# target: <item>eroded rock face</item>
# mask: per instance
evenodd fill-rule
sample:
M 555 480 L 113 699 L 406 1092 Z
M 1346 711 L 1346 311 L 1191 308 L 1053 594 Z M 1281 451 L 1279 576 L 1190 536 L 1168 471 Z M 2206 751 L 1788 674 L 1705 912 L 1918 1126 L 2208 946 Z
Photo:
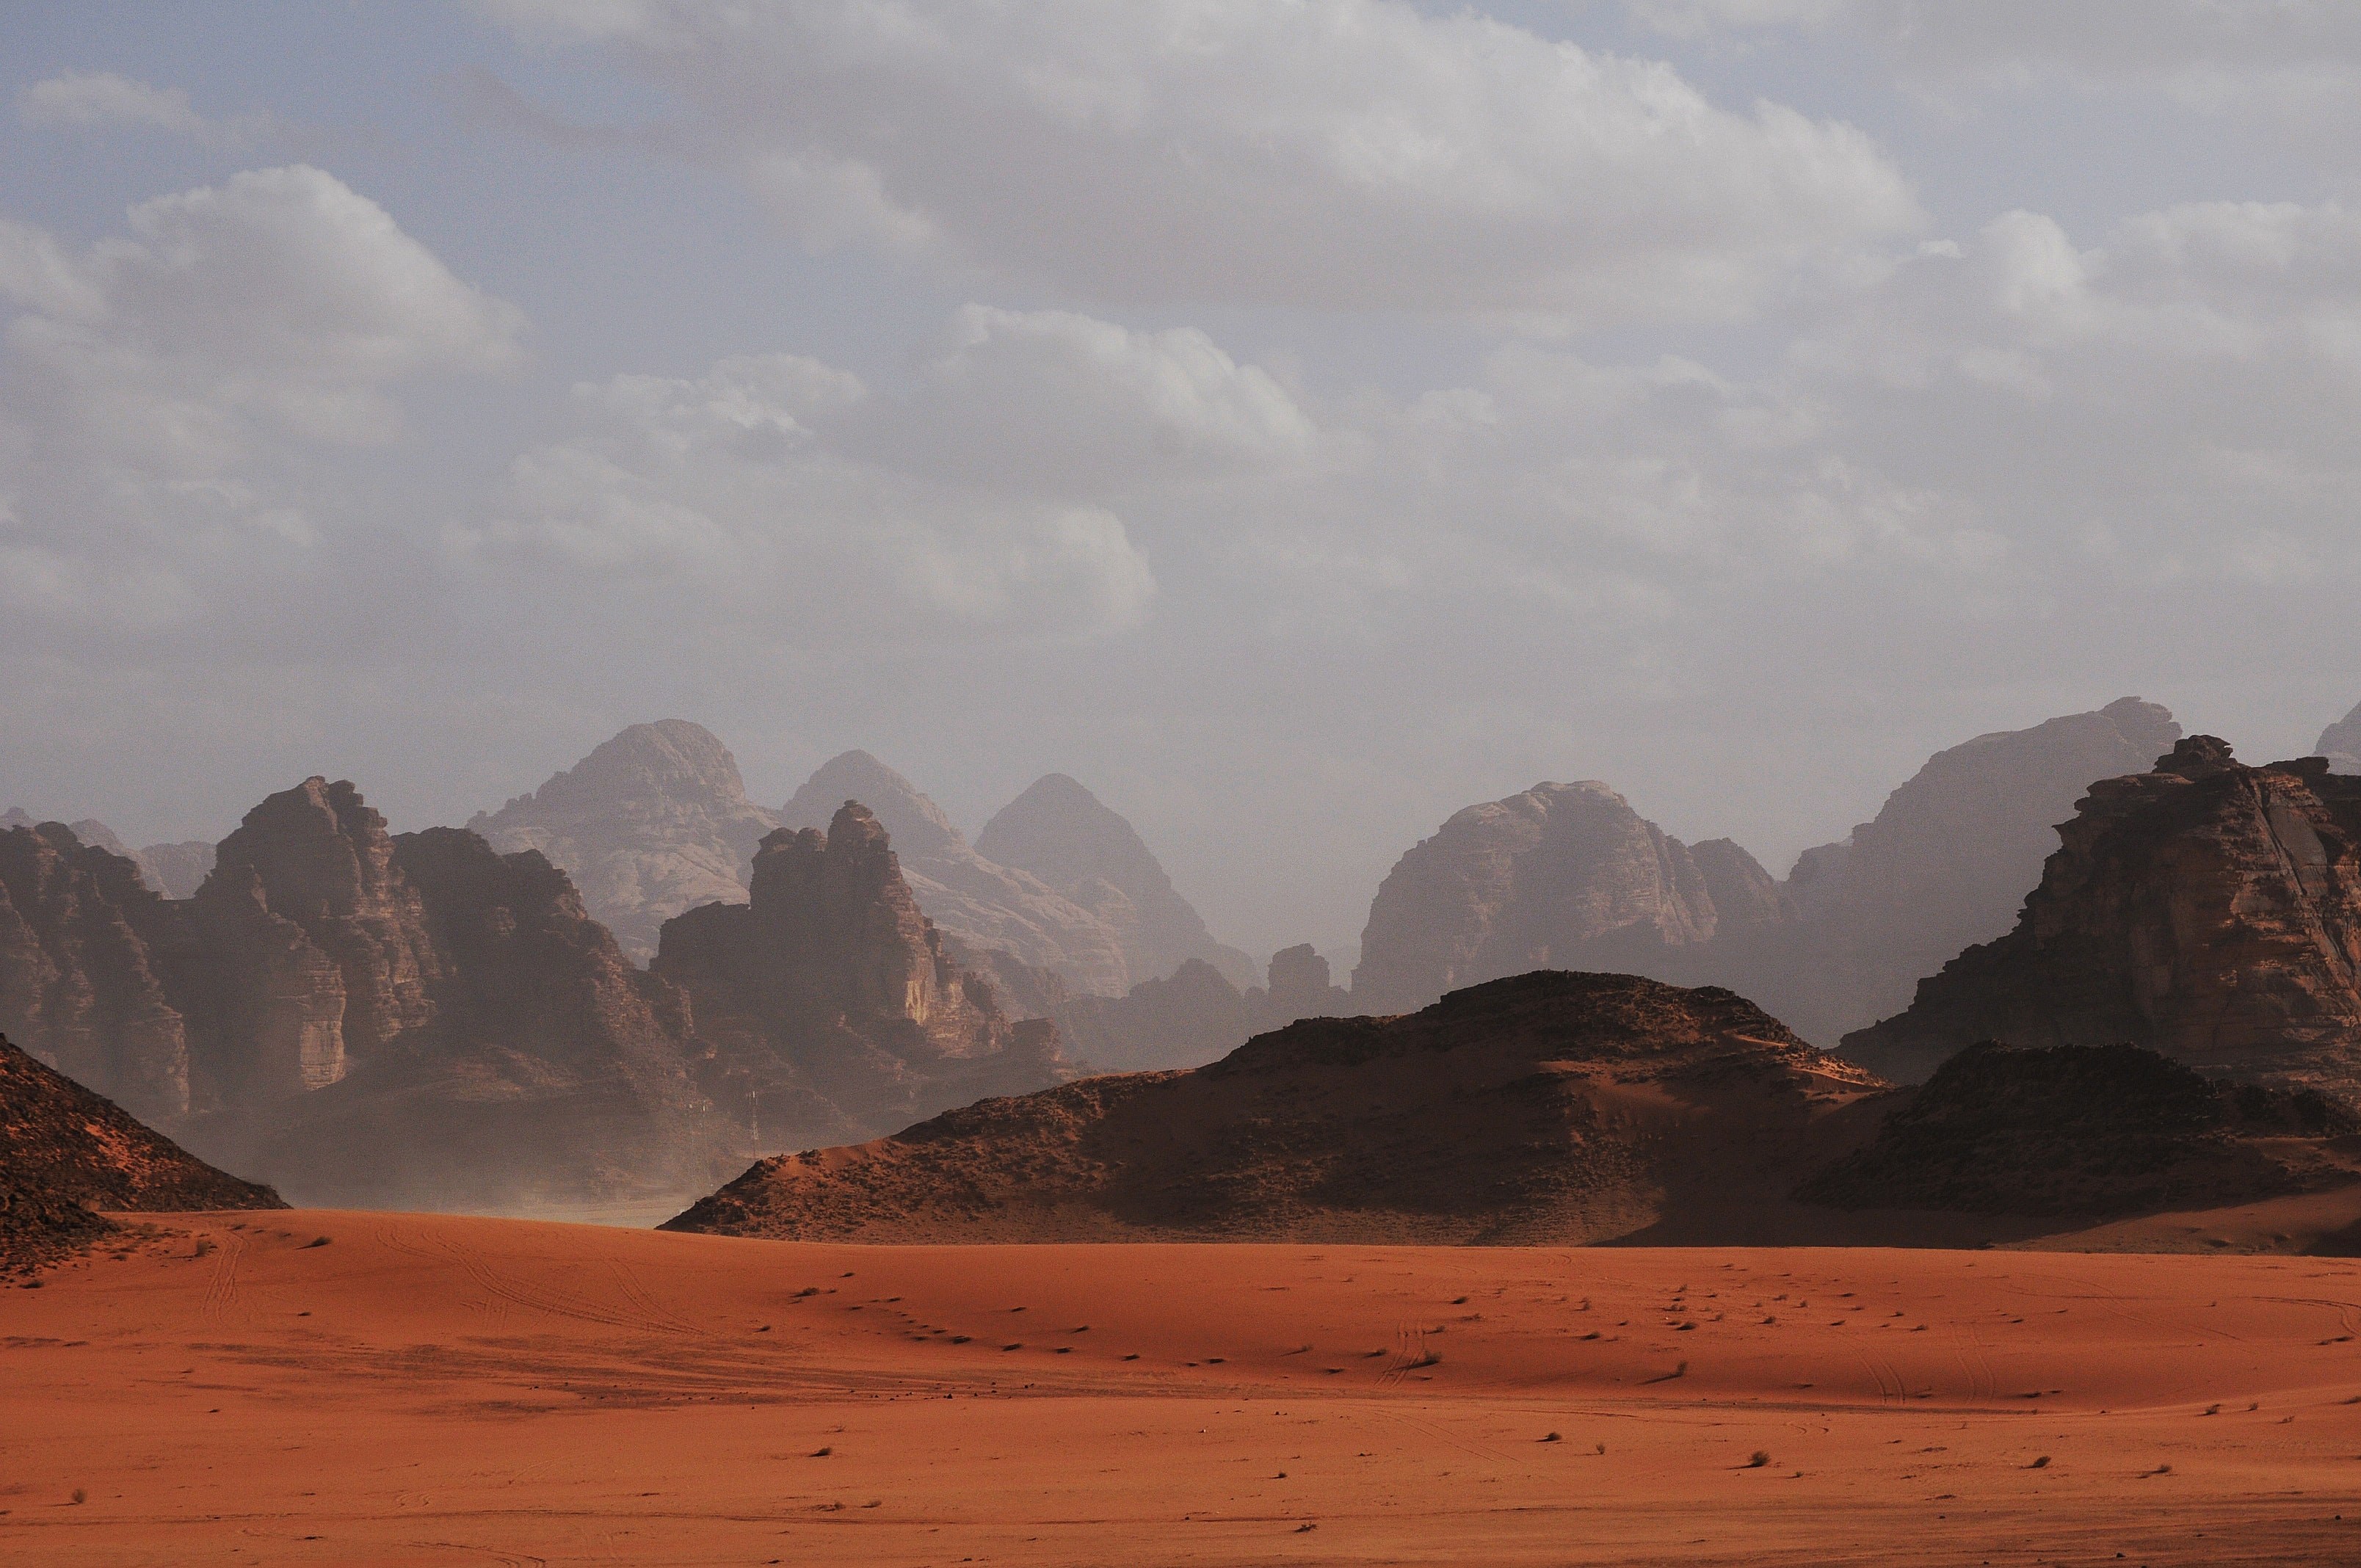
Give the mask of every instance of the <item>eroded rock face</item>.
M 653 973 L 684 991 L 693 1006 L 698 1040 L 714 1052 L 715 1093 L 782 1138 L 833 1128 L 877 1130 L 981 1094 L 1036 1088 L 1059 1077 L 1057 1030 L 1045 1021 L 1013 1022 L 1002 1012 L 991 982 L 957 964 L 902 876 L 888 832 L 866 806 L 848 800 L 834 813 L 827 832 L 780 828 L 764 839 L 755 858 L 750 904 L 700 906 L 665 923 Z
M 443 973 L 417 892 L 395 867 L 393 846 L 381 817 L 365 804 L 353 785 L 315 776 L 259 804 L 218 848 L 216 865 L 192 901 L 203 960 L 190 974 L 204 1031 L 200 1053 L 214 1094 L 225 1103 L 246 1102 L 325 1087 L 433 1018 L 431 988 Z
M 1129 822 L 1068 775 L 1053 773 L 1037 781 L 985 824 L 974 850 L 989 861 L 1030 874 L 1097 917 L 1115 933 L 1134 982 L 1171 975 L 1183 963 L 1195 959 L 1209 963 L 1236 985 L 1250 985 L 1257 976 L 1246 954 L 1215 942 L 1199 913 L 1175 890 L 1166 871 Z
M 1463 991 L 1408 1018 L 1310 1019 L 1260 1037 L 1199 1070 L 1093 1078 L 1018 1099 L 983 1102 L 862 1146 L 764 1160 L 667 1228 L 803 1239 L 1034 1241 L 1209 1237 L 1271 1241 L 1579 1243 L 1642 1234 L 1705 1194 L 1780 1193 L 1831 1115 L 1887 1086 L 1807 1047 L 1759 1010 L 1724 990 L 1685 991 L 1630 976 L 1533 973 Z
M 2081 803 L 2014 929 L 1996 940 L 1968 949 L 1923 983 L 1906 1012 L 1845 1038 L 1844 1053 L 1897 1079 L 1918 1080 L 1953 1053 L 1984 1038 L 2021 1046 L 2138 1044 L 2209 1075 L 2349 1094 L 2361 1091 L 2361 780 L 2332 775 L 2319 757 L 2252 768 L 2236 763 L 2224 741 L 2202 736 L 2182 740 L 2148 773 L 2101 781 Z
M 1742 849 L 1725 839 L 1693 850 L 1642 818 L 1608 784 L 1544 784 L 1508 799 L 1466 808 L 1397 861 L 1373 902 L 1353 983 L 1355 1005 L 1367 1012 L 1406 1012 L 1469 984 L 1542 968 L 1620 970 L 1685 981 L 1698 976 L 1710 943 L 1725 932 L 1787 918 L 1774 882 Z
M 664 920 L 708 902 L 743 902 L 752 856 L 761 839 L 779 824 L 774 815 L 749 801 L 733 756 L 712 733 L 696 723 L 674 719 L 630 727 L 533 792 L 471 819 L 467 826 L 500 852 L 537 850 L 570 875 L 589 912 L 611 930 L 628 956 L 642 963 L 653 957 Z
M 127 859 L 82 843 L 62 824 L 0 830 L 0 1030 L 78 1081 L 100 1086 L 137 1115 L 163 1121 L 187 1114 L 191 1107 L 190 1051 L 185 1019 L 168 995 L 159 953 L 181 940 L 178 913 L 141 883 L 137 867 Z
M 2129 696 L 2093 712 L 2059 717 L 2025 729 L 1987 734 L 1937 754 L 1889 796 L 1876 817 L 1843 842 L 1804 852 L 1784 889 L 1803 919 L 1798 939 L 1761 998 L 1807 1037 L 1828 1043 L 1906 1006 L 1917 982 L 1965 948 L 2006 933 L 2058 842 L 2056 828 L 2094 781 L 2145 769 L 2180 737 L 2180 728 L 2166 707 Z
M 1027 965 L 1057 974 L 1075 992 L 1123 995 L 1134 980 L 1120 937 L 1106 922 L 1029 872 L 996 863 L 973 850 L 936 804 L 900 774 L 863 751 L 845 752 L 819 768 L 779 813 L 782 827 L 825 829 L 842 801 L 858 799 L 872 810 L 895 844 L 903 874 L 920 908 L 947 935 L 972 950 L 996 949 Z

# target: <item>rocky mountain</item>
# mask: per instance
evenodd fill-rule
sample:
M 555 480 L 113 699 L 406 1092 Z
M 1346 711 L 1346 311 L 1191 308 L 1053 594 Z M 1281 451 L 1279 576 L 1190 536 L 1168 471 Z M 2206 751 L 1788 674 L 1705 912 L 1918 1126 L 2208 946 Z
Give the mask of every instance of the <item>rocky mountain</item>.
M 181 899 L 191 896 L 212 867 L 215 847 L 210 841 L 195 840 L 151 844 L 134 850 L 101 820 L 85 818 L 68 825 L 79 842 L 134 861 L 148 885 L 168 898 Z M 37 827 L 36 819 L 19 806 L 0 814 L 0 832 L 15 827 Z
M 2357 706 L 2340 720 L 2324 729 L 2315 747 L 2316 753 L 2328 759 L 2332 772 L 2346 774 L 2361 774 L 2361 706 Z
M 62 823 L 0 829 L 0 1029 L 80 1081 L 99 1086 L 138 1116 L 159 1121 L 185 1115 L 191 1108 L 190 1047 L 185 1018 L 168 992 L 165 956 L 184 944 L 181 914 L 145 885 L 132 861 L 81 842 Z
M 0 1034 L 0 1270 L 20 1267 L 105 1231 L 106 1223 L 92 1212 L 284 1208 L 285 1204 L 272 1190 L 238 1179 L 203 1163 L 113 1103 L 31 1057 Z
M 1057 996 L 1042 1010 L 1054 1020 L 1075 1055 L 1098 1070 L 1124 1071 L 1200 1066 L 1225 1055 L 1250 1037 L 1305 1018 L 1354 1015 L 1352 993 L 1331 984 L 1329 964 L 1307 943 L 1275 953 L 1268 970 L 1268 984 L 1238 990 L 1223 972 L 1202 959 L 1187 960 L 1169 978 L 1142 981 L 1125 997 Z
M 778 814 L 782 827 L 824 830 L 843 801 L 858 800 L 873 812 L 897 848 L 902 873 L 923 912 L 950 938 L 970 951 L 998 950 L 1027 965 L 1056 974 L 1078 992 L 1122 995 L 1134 980 L 1121 938 L 1107 923 L 1028 872 L 998 864 L 973 850 L 938 806 L 900 774 L 863 751 L 843 752 L 818 769 Z
M 1705 978 L 1714 967 L 1717 938 L 1735 951 L 1756 932 L 1791 918 L 1773 879 L 1740 847 L 1726 839 L 1691 847 L 1665 835 L 1604 783 L 1539 784 L 1522 794 L 1461 810 L 1397 862 L 1373 901 L 1352 986 L 1356 1006 L 1376 1013 L 1407 1012 L 1466 985 L 1543 968 L 1627 970 L 1678 981 Z
M 472 818 L 467 826 L 502 853 L 536 850 L 569 874 L 591 915 L 609 927 L 627 954 L 642 963 L 653 957 L 662 924 L 675 915 L 709 902 L 743 902 L 754 848 L 779 822 L 748 798 L 733 756 L 708 729 L 686 720 L 671 719 L 629 727 L 533 792 Z
M 750 1119 L 803 1138 L 818 1127 L 862 1136 L 983 1094 L 1022 1092 L 1060 1077 L 1055 1025 L 1008 1019 L 989 981 L 957 965 L 905 882 L 886 829 L 867 807 L 849 800 L 835 812 L 827 831 L 778 829 L 763 839 L 753 862 L 751 903 L 699 906 L 665 923 L 653 972 L 693 999 L 699 1039 L 714 1055 L 708 1080 L 725 1103 L 745 1103 Z
M 2204 736 L 2183 740 L 2148 773 L 2100 781 L 2080 804 L 2014 928 L 1996 940 L 1967 949 L 1920 985 L 1907 1011 L 1844 1038 L 1845 1054 L 1896 1079 L 1921 1080 L 1952 1054 L 1986 1038 L 2019 1046 L 2140 1044 L 2208 1075 L 2350 1094 L 2361 1090 L 2361 780 L 2331 774 L 2321 757 L 2255 767 L 2238 764 L 2224 741 Z
M 973 845 L 977 853 L 998 864 L 1031 874 L 1064 897 L 1096 916 L 1118 938 L 1130 977 L 1136 981 L 1167 977 L 1191 959 L 1208 962 L 1235 986 L 1251 986 L 1258 978 L 1247 955 L 1214 941 L 1202 916 L 1174 888 L 1164 868 L 1127 820 L 1068 775 L 1053 773 L 1038 780 L 989 820 Z
M 1846 1108 L 1886 1087 L 1866 1072 L 1814 1050 L 1743 999 L 1722 990 L 1685 991 L 1631 976 L 1538 972 L 1461 991 L 1409 1017 L 1307 1020 L 1259 1038 L 1199 1070 L 1093 1078 L 1019 1098 L 983 1102 L 861 1146 L 767 1159 L 667 1224 L 671 1229 L 805 1239 L 1026 1241 L 1185 1238 L 1580 1244 L 1642 1234 L 1668 1212 L 1785 1191 Z
M 2007 932 L 2058 842 L 2056 828 L 2093 781 L 2145 770 L 2181 735 L 2169 709 L 2128 696 L 2098 710 L 2053 718 L 2028 729 L 1986 734 L 1938 753 L 1888 797 L 1874 821 L 1857 827 L 1846 840 L 1804 852 L 1783 888 L 1800 917 L 1799 927 L 1759 997 L 1807 1037 L 1828 1043 L 1905 1006 L 1917 982 L 1969 946 Z
M 1991 1214 L 2113 1216 L 2164 1211 L 2215 1209 L 2361 1181 L 2361 1113 L 2312 1090 L 2279 1090 L 2213 1080 L 2154 1052 L 2128 1045 L 2015 1047 L 1984 1042 L 1949 1058 L 1919 1090 L 1903 1091 L 1872 1141 L 1806 1180 L 1804 1198 L 1851 1209 L 1892 1207 Z

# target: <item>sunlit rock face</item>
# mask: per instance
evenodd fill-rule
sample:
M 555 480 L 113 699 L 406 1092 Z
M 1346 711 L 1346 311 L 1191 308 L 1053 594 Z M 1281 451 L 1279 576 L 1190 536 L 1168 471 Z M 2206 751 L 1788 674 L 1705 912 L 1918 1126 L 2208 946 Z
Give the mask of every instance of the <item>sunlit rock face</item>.
M 626 953 L 641 963 L 653 957 L 663 922 L 686 910 L 714 901 L 743 901 L 755 847 L 778 823 L 775 816 L 748 799 L 734 757 L 711 732 L 691 721 L 672 719 L 629 727 L 534 791 L 467 824 L 502 853 L 536 849 L 570 875 L 590 914 L 609 927 Z

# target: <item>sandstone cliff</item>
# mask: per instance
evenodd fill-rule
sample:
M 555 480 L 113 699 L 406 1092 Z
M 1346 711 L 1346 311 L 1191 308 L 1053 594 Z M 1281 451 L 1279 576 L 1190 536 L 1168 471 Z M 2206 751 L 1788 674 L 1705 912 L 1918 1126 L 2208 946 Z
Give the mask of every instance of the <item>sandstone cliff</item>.
M 1921 1080 L 1949 1056 L 1981 1039 L 2026 1046 L 2135 1042 L 2210 1075 L 2353 1094 L 2361 1088 L 2361 780 L 2332 775 L 2319 757 L 2255 768 L 2238 764 L 2218 739 L 2185 739 L 2149 773 L 2101 781 L 2081 803 L 2011 932 L 1966 950 L 1921 984 L 1908 1011 L 1845 1038 L 1845 1054 L 1896 1079 Z
M 237 1179 L 205 1165 L 110 1102 L 37 1060 L 0 1035 L 0 1270 L 23 1266 L 104 1231 L 106 1225 L 91 1212 L 283 1208 L 285 1203 L 270 1189 Z
M 775 816 L 749 801 L 733 756 L 708 729 L 688 721 L 674 719 L 629 727 L 533 793 L 511 799 L 497 812 L 478 814 L 467 826 L 500 852 L 537 850 L 570 875 L 590 914 L 609 927 L 627 954 L 642 963 L 653 957 L 663 921 L 702 904 L 743 901 L 752 858 L 762 838 L 778 825 Z
M 1462 991 L 1409 1018 L 1309 1020 L 1261 1037 L 1200 1070 L 1090 1079 L 1018 1099 L 984 1102 L 862 1146 L 768 1159 L 668 1224 L 675 1229 L 807 1239 L 1022 1241 L 1184 1238 L 1577 1244 L 1640 1234 L 1709 1189 L 1716 1202 L 1783 1192 L 1832 1116 L 1886 1086 L 1861 1070 L 1811 1049 L 1759 1010 L 1726 991 L 1684 991 L 1629 976 L 1535 973 Z
M 1197 1067 L 1227 1054 L 1251 1036 L 1304 1018 L 1348 1016 L 1356 1012 L 1350 993 L 1331 984 L 1329 966 L 1307 943 L 1275 953 L 1268 970 L 1268 984 L 1240 990 L 1203 959 L 1188 960 L 1168 978 L 1141 982 L 1125 997 L 1057 996 L 1042 1011 L 1056 1023 L 1076 1057 L 1101 1072 Z
M 1047 1022 L 1009 1020 L 987 979 L 959 966 L 904 880 L 885 827 L 864 806 L 848 800 L 833 814 L 828 831 L 777 829 L 763 839 L 755 858 L 749 904 L 704 905 L 665 923 L 653 972 L 690 998 L 700 1044 L 712 1054 L 707 1078 L 718 1100 L 744 1114 L 774 1145 L 831 1135 L 867 1135 L 981 1094 L 1023 1091 L 1060 1077 L 1057 1030 Z
M 1211 964 L 1235 985 L 1250 986 L 1257 979 L 1253 963 L 1244 953 L 1215 942 L 1201 916 L 1174 888 L 1164 868 L 1127 820 L 1068 775 L 1052 773 L 1037 781 L 990 819 L 977 838 L 975 850 L 989 861 L 1032 875 L 1111 927 L 1121 946 L 1129 976 L 1136 982 L 1171 975 L 1182 963 L 1194 959 Z
M 995 863 L 973 850 L 936 804 L 900 774 L 863 751 L 842 753 L 818 770 L 779 814 L 782 827 L 824 830 L 843 800 L 859 799 L 874 813 L 897 847 L 902 873 L 920 907 L 946 935 L 971 950 L 998 949 L 1032 967 L 1056 973 L 1075 992 L 1123 995 L 1134 980 L 1119 936 L 1104 921 L 1027 872 Z
M 184 1015 L 170 998 L 159 955 L 179 940 L 177 912 L 144 885 L 132 861 L 82 843 L 61 823 L 0 830 L 0 1028 L 45 1061 L 83 1082 L 99 1086 L 139 1116 L 168 1121 L 191 1109 L 190 1047 Z
M 1742 849 L 1725 839 L 1691 849 L 1643 819 L 1608 784 L 1590 782 L 1541 784 L 1516 796 L 1464 809 L 1399 861 L 1373 900 L 1352 989 L 1356 1005 L 1368 1012 L 1405 1012 L 1468 984 L 1542 968 L 1623 970 L 1679 981 L 1705 978 L 1711 970 L 1710 944 L 1789 918 L 1773 880 Z
M 208 840 L 155 843 L 133 850 L 104 822 L 87 817 L 68 825 L 79 842 L 134 861 L 148 886 L 169 899 L 185 899 L 192 894 L 213 865 L 214 846 Z M 19 806 L 0 814 L 0 832 L 11 828 L 38 826 L 37 819 Z

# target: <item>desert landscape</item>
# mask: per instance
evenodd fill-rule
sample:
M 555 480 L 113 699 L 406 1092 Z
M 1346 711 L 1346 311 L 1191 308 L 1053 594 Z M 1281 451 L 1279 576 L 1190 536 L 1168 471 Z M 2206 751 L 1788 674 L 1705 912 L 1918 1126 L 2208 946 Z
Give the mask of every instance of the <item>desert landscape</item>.
M 2026 1251 L 1200 1245 L 885 1247 L 755 1242 L 524 1222 L 304 1210 L 163 1218 L 0 1300 L 9 1417 L 0 1441 L 0 1557 L 57 1564 L 257 1563 L 2327 1563 L 2361 1553 L 2361 1262 L 2244 1254 L 2235 1216 L 2188 1215 L 2214 1255 Z

